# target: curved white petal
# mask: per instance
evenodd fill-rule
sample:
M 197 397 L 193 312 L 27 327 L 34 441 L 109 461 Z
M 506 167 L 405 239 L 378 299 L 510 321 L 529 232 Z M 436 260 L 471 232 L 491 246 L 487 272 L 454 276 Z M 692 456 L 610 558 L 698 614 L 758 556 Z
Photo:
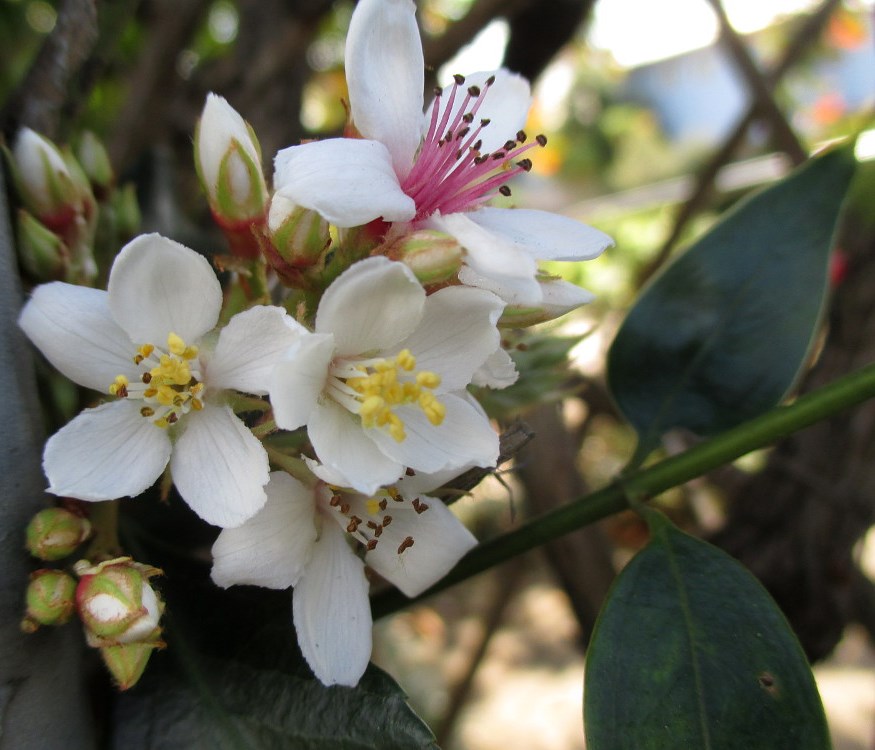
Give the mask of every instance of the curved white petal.
M 211 576 L 216 584 L 225 588 L 237 584 L 248 584 L 277 589 L 289 588 L 298 581 L 310 556 L 317 534 L 314 519 L 315 510 L 313 490 L 284 472 L 272 472 L 265 490 L 267 498 L 264 508 L 238 528 L 225 529 L 220 533 L 212 548 L 213 564 Z
M 437 392 L 457 391 L 464 388 L 470 383 L 475 372 L 500 345 L 500 336 L 496 324 L 504 308 L 504 302 L 490 292 L 464 287 L 455 286 L 442 289 L 427 297 L 420 326 L 398 348 L 409 348 L 416 358 L 417 369 L 437 372 L 442 378 Z
M 531 103 L 531 92 L 529 83 L 526 79 L 505 69 L 494 71 L 486 71 L 465 75 L 464 89 L 474 85 L 483 89 L 488 78 L 494 76 L 495 80 L 487 92 L 475 116 L 475 124 L 486 118 L 491 122 L 483 129 L 478 137 L 482 140 L 481 153 L 491 152 L 500 149 L 507 140 L 514 139 L 518 131 L 524 128 Z M 431 110 L 437 101 L 443 112 L 449 105 L 449 90 L 445 90 L 442 96 L 432 101 L 420 126 L 423 133 L 427 130 L 431 117 Z M 459 113 L 464 102 L 464 91 L 458 91 L 453 104 L 451 120 Z
M 307 423 L 326 384 L 330 362 L 334 356 L 335 348 L 333 336 L 325 334 L 309 334 L 301 336 L 287 354 L 287 361 L 278 363 L 273 369 L 269 385 L 270 397 L 276 423 L 281 429 L 293 430 Z
M 592 301 L 596 297 L 592 293 L 574 284 L 564 280 L 558 279 L 540 283 L 543 295 L 542 304 L 548 319 L 555 318 Z
M 260 166 L 261 160 L 257 148 L 242 116 L 222 97 L 211 92 L 207 95 L 197 131 L 195 153 L 204 182 L 211 198 L 215 198 L 220 168 L 222 161 L 235 141 L 244 149 L 251 161 Z M 243 182 L 247 192 L 237 197 L 242 201 L 248 198 L 249 181 L 248 176 Z
M 136 343 L 150 343 L 164 348 L 169 333 L 176 333 L 188 344 L 194 343 L 204 334 L 216 325 L 222 303 L 222 291 L 216 275 L 205 258 L 187 247 L 157 234 L 139 235 L 123 248 L 114 262 L 108 282 L 109 306 L 116 321 Z
M 363 428 L 358 417 L 353 415 L 329 399 L 315 408 L 308 424 L 308 435 L 319 460 L 330 470 L 345 477 L 343 484 L 365 494 L 372 494 L 380 487 L 389 485 L 402 475 L 404 466 L 381 451 L 374 442 L 373 435 L 381 430 Z
M 580 261 L 595 258 L 614 243 L 612 238 L 596 229 L 563 215 L 532 209 L 510 209 L 491 207 L 485 207 L 467 214 L 468 218 L 491 233 L 508 241 L 535 259 L 567 261 Z
M 393 512 L 391 525 L 385 527 L 374 549 L 366 553 L 365 562 L 409 597 L 417 596 L 447 574 L 463 555 L 477 544 L 477 540 L 444 503 L 435 498 L 420 496 L 419 513 L 407 506 L 400 512 Z M 415 543 L 399 554 L 399 546 L 409 535 Z
M 512 276 L 497 274 L 481 274 L 471 266 L 463 265 L 458 274 L 458 279 L 462 284 L 491 292 L 506 302 L 507 306 L 530 307 L 541 305 L 542 293 L 541 286 L 535 278 Z
M 109 309 L 107 292 L 61 282 L 39 285 L 23 308 L 18 323 L 25 333 L 55 367 L 67 377 L 81 385 L 106 393 L 109 386 L 119 374 L 131 374 L 135 369 L 132 360 L 136 348 L 127 335 L 113 319 Z
M 505 349 L 498 347 L 474 374 L 472 381 L 474 385 L 500 389 L 507 387 L 515 383 L 519 375 L 513 360 Z
M 268 393 L 273 367 L 282 360 L 290 347 L 307 331 L 281 308 L 274 306 L 256 306 L 234 316 L 220 332 L 215 350 L 208 362 L 206 379 L 209 389 L 233 389 L 253 394 L 264 395 Z
M 342 356 L 374 352 L 392 347 L 414 330 L 421 318 L 426 297 L 424 290 L 406 265 L 379 256 L 359 261 L 342 273 L 328 288 L 320 301 L 315 322 L 316 333 L 332 333 L 335 338 L 337 353 Z
M 300 206 L 317 212 L 332 224 L 342 228 L 362 225 L 380 217 L 389 222 L 411 220 L 416 213 L 415 203 L 401 189 L 393 168 L 391 154 L 381 142 L 370 140 L 338 138 L 289 147 L 280 151 L 275 158 L 274 186 L 278 194 Z
M 294 590 L 293 599 L 293 618 L 301 651 L 317 678 L 325 685 L 355 686 L 366 669 L 372 649 L 372 621 L 368 596 L 368 583 L 363 571 L 364 565 L 348 546 L 346 534 L 335 524 L 326 520 L 322 525 L 320 537 L 314 545 L 312 556 Z
M 166 432 L 141 416 L 137 402 L 121 400 L 84 411 L 47 441 L 43 457 L 43 468 L 50 484 L 48 491 L 57 495 L 92 501 L 107 500 L 125 496 L 136 496 L 149 488 L 162 473 L 171 454 L 171 442 Z
M 395 172 L 403 179 L 409 171 L 420 140 L 420 127 L 423 106 L 424 62 L 418 27 L 415 18 L 415 4 L 410 0 L 359 0 L 351 19 L 346 43 L 345 65 L 352 119 L 359 132 L 365 137 L 385 143 L 391 154 Z
M 215 406 L 207 404 L 202 411 L 189 413 L 185 418 L 184 430 L 176 442 L 171 460 L 171 470 L 174 482 L 181 496 L 194 512 L 209 523 L 222 527 L 237 527 L 254 515 L 265 505 L 266 497 L 264 487 L 269 477 L 268 458 L 263 446 L 227 406 Z
M 485 416 L 456 394 L 442 394 L 439 398 L 446 408 L 446 415 L 441 425 L 432 425 L 421 410 L 414 406 L 403 406 L 396 408 L 395 412 L 404 423 L 407 438 L 399 442 L 386 432 L 378 428 L 367 429 L 367 433 L 386 455 L 404 466 L 428 473 L 465 466 L 494 466 L 497 460 L 499 447 L 498 436 Z

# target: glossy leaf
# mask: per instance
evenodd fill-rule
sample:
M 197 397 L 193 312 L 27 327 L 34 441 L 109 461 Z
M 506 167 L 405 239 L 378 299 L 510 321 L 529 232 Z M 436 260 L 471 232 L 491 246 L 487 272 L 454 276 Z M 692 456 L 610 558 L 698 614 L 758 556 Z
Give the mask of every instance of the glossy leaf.
M 782 614 L 760 583 L 739 563 L 715 547 L 685 534 L 651 510 L 656 520 L 651 521 L 652 540 L 625 568 L 612 588 L 597 623 L 587 655 L 584 707 L 588 750 L 676 750 L 680 748 L 722 750 L 829 750 L 830 742 L 822 707 L 806 657 Z
M 824 304 L 828 264 L 834 229 L 855 165 L 851 149 L 847 148 L 832 151 L 807 163 L 782 181 L 739 203 L 711 230 L 653 280 L 628 315 L 609 350 L 608 383 L 620 409 L 639 434 L 639 455 L 649 454 L 665 431 L 681 426 L 700 434 L 713 434 L 739 424 L 776 405 L 790 389 L 810 349 Z

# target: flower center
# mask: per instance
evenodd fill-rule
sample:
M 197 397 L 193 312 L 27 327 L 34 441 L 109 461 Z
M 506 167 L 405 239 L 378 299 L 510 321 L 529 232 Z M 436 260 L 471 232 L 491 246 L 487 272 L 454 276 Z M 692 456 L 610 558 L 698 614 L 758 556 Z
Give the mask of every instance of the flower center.
M 500 194 L 510 196 L 510 188 L 505 184 L 517 174 L 531 170 L 532 161 L 518 158 L 532 147 L 546 145 L 546 136 L 540 135 L 527 144 L 527 134 L 522 130 L 495 151 L 482 153 L 481 133 L 490 123 L 490 119 L 481 119 L 475 126 L 476 115 L 496 77 L 490 77 L 482 88 L 471 85 L 461 94 L 465 81 L 464 76 L 456 75 L 445 106 L 438 106 L 444 94 L 443 89 L 436 89 L 429 128 L 419 150 L 415 164 L 401 185 L 403 191 L 415 201 L 417 212 L 414 221 L 423 219 L 438 211 L 445 214 L 474 209 Z M 465 97 L 457 109 L 455 104 L 458 97 Z
M 359 415 L 365 428 L 384 428 L 396 441 L 401 442 L 406 438 L 404 423 L 394 410 L 400 406 L 413 405 L 421 409 L 432 425 L 440 425 L 444 420 L 446 409 L 432 391 L 440 385 L 440 376 L 433 372 L 424 370 L 416 371 L 416 359 L 409 350 L 404 349 L 396 357 L 338 361 L 331 367 L 328 391 L 335 400 L 351 412 Z
M 409 502 L 393 487 L 381 489 L 373 496 L 369 498 L 354 494 L 350 496 L 344 495 L 341 488 L 325 486 L 321 499 L 323 508 L 342 517 L 341 521 L 347 532 L 364 545 L 367 551 L 373 551 L 381 540 L 384 530 L 392 523 L 394 514 L 412 511 L 419 515 L 427 511 L 430 506 L 418 497 Z M 414 537 L 409 535 L 403 538 L 397 548 L 397 554 L 401 555 L 414 544 Z
M 108 389 L 110 394 L 122 398 L 133 398 L 146 402 L 139 412 L 143 417 L 149 419 L 158 427 L 167 428 L 192 409 L 199 410 L 203 408 L 202 393 L 205 385 L 200 381 L 201 373 L 196 369 L 198 350 L 196 346 L 188 346 L 176 333 L 169 333 L 165 352 L 152 344 L 144 344 L 139 347 L 133 361 L 142 372 L 138 381 L 131 381 L 126 375 L 118 375 Z

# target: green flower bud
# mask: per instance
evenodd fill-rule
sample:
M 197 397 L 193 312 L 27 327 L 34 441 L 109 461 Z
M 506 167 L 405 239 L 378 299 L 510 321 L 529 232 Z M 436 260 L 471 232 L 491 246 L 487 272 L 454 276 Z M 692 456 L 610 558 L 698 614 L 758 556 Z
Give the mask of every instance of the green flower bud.
M 160 642 L 154 643 L 134 643 L 101 647 L 100 652 L 103 660 L 120 690 L 127 690 L 138 682 L 144 671 L 153 651 L 157 648 L 161 648 L 164 644 Z
M 298 206 L 288 199 L 276 194 L 272 200 L 268 216 L 268 228 L 272 243 L 278 254 L 283 261 L 296 268 L 301 268 L 314 265 L 323 259 L 331 243 L 328 223 L 316 212 Z
M 33 632 L 41 625 L 60 625 L 68 622 L 75 608 L 76 581 L 69 574 L 58 570 L 42 569 L 32 573 L 26 593 L 26 613 L 20 628 L 26 632 Z
M 135 236 L 139 231 L 142 218 L 134 183 L 127 183 L 112 192 L 110 201 L 115 212 L 116 226 L 118 232 L 121 237 L 127 238 Z
M 391 244 L 386 253 L 389 257 L 402 262 L 412 270 L 419 281 L 424 285 L 438 284 L 454 279 L 460 270 L 462 262 L 462 247 L 455 238 L 441 231 L 429 229 L 420 229 Z
M 69 250 L 63 239 L 49 229 L 24 209 L 18 209 L 17 217 L 18 253 L 23 269 L 33 281 L 44 282 L 63 279 L 66 275 L 70 260 Z
M 76 603 L 79 614 L 84 624 L 89 645 L 99 648 L 130 643 L 158 644 L 161 631 L 159 622 L 164 606 L 147 579 L 162 573 L 159 569 L 132 561 L 129 557 L 122 557 L 93 566 L 87 561 L 79 561 L 74 567 L 80 578 L 76 591 Z
M 33 517 L 26 530 L 26 547 L 33 556 L 43 560 L 59 560 L 72 554 L 91 533 L 91 523 L 86 519 L 59 506 L 42 510 Z
M 107 151 L 103 144 L 92 131 L 84 131 L 76 151 L 76 156 L 85 174 L 94 188 L 104 192 L 110 188 L 114 181 L 114 175 Z

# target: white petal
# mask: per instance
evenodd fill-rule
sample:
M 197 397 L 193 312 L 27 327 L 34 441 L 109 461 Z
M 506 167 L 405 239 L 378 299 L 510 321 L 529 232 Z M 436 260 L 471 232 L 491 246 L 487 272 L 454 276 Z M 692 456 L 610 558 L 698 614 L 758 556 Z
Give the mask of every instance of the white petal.
M 481 105 L 476 113 L 476 123 L 485 118 L 490 120 L 489 126 L 484 127 L 479 137 L 482 141 L 481 154 L 500 149 L 506 141 L 515 138 L 517 132 L 524 128 L 531 103 L 531 91 L 528 81 L 522 77 L 505 69 L 494 71 L 477 72 L 465 76 L 464 88 L 475 85 L 483 89 L 489 76 L 495 76 L 495 80 L 487 92 Z M 449 104 L 449 90 L 445 90 L 441 97 L 435 99 L 428 108 L 422 126 L 424 133 L 431 118 L 431 110 L 436 101 L 444 110 Z M 451 119 L 459 112 L 464 101 L 464 91 L 460 91 L 455 98 Z
M 267 497 L 266 504 L 257 514 L 237 528 L 222 530 L 212 548 L 213 567 L 210 575 L 216 584 L 225 588 L 237 584 L 248 584 L 277 589 L 289 588 L 298 581 L 310 556 L 317 535 L 314 519 L 315 510 L 313 490 L 284 472 L 273 472 L 265 489 Z
M 543 294 L 542 306 L 547 314 L 547 319 L 555 318 L 592 301 L 596 297 L 592 293 L 572 283 L 559 279 L 544 282 L 540 282 Z
M 343 228 L 363 225 L 380 217 L 389 222 L 412 220 L 416 211 L 414 202 L 401 189 L 393 168 L 390 153 L 382 143 L 370 140 L 337 138 L 290 147 L 278 152 L 275 161 L 274 186 L 278 194 L 307 209 L 315 210 L 329 222 Z
M 164 347 L 169 333 L 176 333 L 188 344 L 193 343 L 216 325 L 222 303 L 222 291 L 216 275 L 205 258 L 189 248 L 157 234 L 139 235 L 123 248 L 114 262 L 108 282 L 109 306 L 115 319 L 133 341 Z
M 365 562 L 410 597 L 420 594 L 449 572 L 463 555 L 477 544 L 477 540 L 440 499 L 423 496 L 420 501 L 426 509 L 420 513 L 404 507 L 404 512 L 393 512 L 391 525 L 385 527 L 374 550 L 366 553 Z M 398 555 L 399 545 L 409 535 L 415 543 Z
M 293 430 L 307 423 L 314 408 L 325 387 L 330 363 L 335 353 L 334 337 L 327 334 L 309 334 L 300 337 L 296 343 L 287 353 L 287 361 L 278 363 L 273 369 L 269 386 L 270 397 L 276 423 L 282 429 Z
M 141 416 L 137 402 L 121 400 L 91 409 L 87 409 L 49 439 L 44 450 L 43 467 L 50 484 L 48 491 L 58 495 L 93 501 L 138 495 L 150 487 L 164 470 L 171 453 L 171 442 L 166 432 Z
M 466 387 L 471 381 L 474 373 L 500 345 L 500 335 L 495 325 L 504 308 L 504 302 L 494 295 L 483 290 L 456 286 L 445 288 L 427 297 L 421 324 L 398 348 L 409 348 L 416 358 L 417 369 L 437 372 L 442 377 L 438 392 L 456 391 Z
M 224 98 L 213 93 L 208 93 L 197 130 L 196 143 L 196 155 L 206 188 L 214 199 L 217 186 L 220 166 L 229 149 L 233 148 L 233 140 L 237 142 L 255 164 L 261 163 L 257 148 L 243 118 Z M 241 196 L 237 196 L 242 200 L 248 199 L 249 178 L 248 173 L 242 181 L 247 191 Z
M 306 330 L 281 308 L 274 306 L 257 306 L 233 316 L 220 333 L 217 344 L 207 367 L 207 381 L 210 389 L 231 389 L 261 395 L 268 394 L 273 367 L 282 360 L 288 350 Z
M 315 408 L 308 424 L 308 435 L 319 460 L 332 471 L 345 477 L 344 486 L 351 487 L 365 494 L 372 494 L 379 488 L 390 484 L 402 475 L 405 466 L 389 457 L 379 449 L 373 440 L 373 434 L 380 431 L 363 428 L 358 418 L 328 399 Z
M 396 407 L 395 412 L 404 423 L 407 438 L 399 442 L 386 432 L 378 428 L 367 429 L 366 433 L 386 455 L 404 466 L 410 467 L 417 471 L 432 472 L 471 465 L 480 466 L 494 466 L 498 456 L 499 445 L 497 433 L 493 430 L 487 418 L 456 394 L 441 394 L 439 400 L 446 406 L 446 415 L 441 425 L 435 426 L 429 422 L 421 410 L 414 406 Z
M 315 322 L 316 333 L 334 333 L 337 353 L 354 355 L 387 349 L 395 345 L 415 329 L 422 316 L 426 295 L 416 278 L 407 266 L 379 256 L 357 262 L 337 278 L 328 288 L 320 301 Z
M 535 259 L 567 261 L 577 261 L 595 258 L 615 243 L 608 235 L 568 217 L 549 212 L 531 209 L 507 209 L 491 207 L 485 207 L 467 214 L 470 219 L 488 231 L 509 241 Z
M 107 292 L 59 282 L 37 286 L 23 310 L 18 321 L 20 326 L 31 340 L 57 369 L 76 383 L 105 393 L 118 374 L 130 375 L 135 369 L 132 359 L 136 349 L 127 335 L 114 321 L 109 310 Z
M 360 0 L 352 16 L 346 41 L 345 66 L 353 122 L 363 136 L 380 141 L 389 148 L 396 173 L 403 179 L 412 165 L 414 155 L 419 145 L 423 102 L 424 78 L 424 62 L 418 27 L 415 18 L 415 4 L 409 0 Z
M 498 347 L 474 375 L 472 382 L 476 385 L 500 389 L 507 387 L 515 383 L 519 375 L 513 360 L 505 349 Z
M 266 498 L 264 487 L 269 477 L 268 458 L 263 446 L 226 405 L 221 407 L 207 404 L 202 411 L 189 413 L 184 419 L 184 430 L 176 442 L 171 460 L 171 471 L 177 490 L 192 510 L 209 523 L 223 527 L 236 527 L 255 515 L 265 504 Z
M 294 590 L 293 599 L 294 623 L 301 651 L 317 678 L 325 685 L 355 686 L 366 669 L 372 649 L 372 623 L 368 593 L 368 584 L 363 571 L 364 565 L 348 546 L 346 534 L 338 527 L 327 520 L 322 525 L 320 539 L 315 543 L 312 556 Z
M 482 227 L 471 220 L 467 214 L 456 213 L 443 216 L 432 216 L 427 223 L 434 228 L 447 232 L 458 240 L 466 252 L 462 271 L 470 270 L 463 279 L 461 271 L 459 277 L 463 283 L 493 291 L 508 303 L 517 304 L 534 304 L 540 301 L 540 290 L 535 280 L 537 265 L 535 260 L 508 240 Z

